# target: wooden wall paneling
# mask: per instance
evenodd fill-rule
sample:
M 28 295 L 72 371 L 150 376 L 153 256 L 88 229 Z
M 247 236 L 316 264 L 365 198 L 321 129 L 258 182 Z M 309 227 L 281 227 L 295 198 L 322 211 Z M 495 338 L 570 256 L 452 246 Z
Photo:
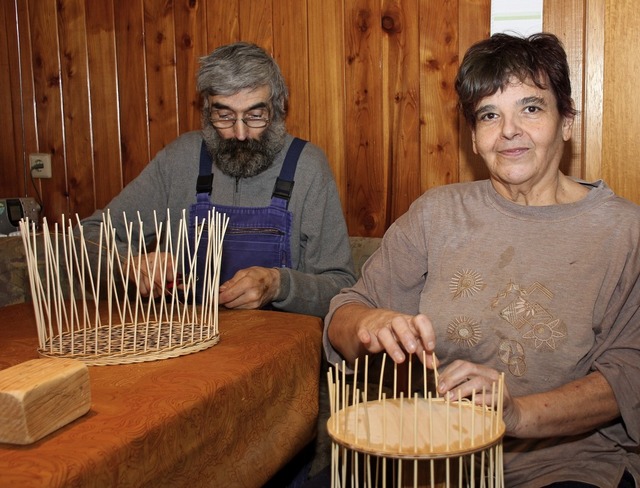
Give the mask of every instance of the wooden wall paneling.
M 24 158 L 22 131 L 22 99 L 20 89 L 20 81 L 19 50 L 17 41 L 16 16 L 16 2 L 5 1 L 0 4 L 0 88 L 0 106 L 5 107 L 0 112 L 0 126 L 4 128 L 3 142 L 0 146 L 0 198 L 25 196 L 26 176 L 22 162 Z
M 309 78 L 310 140 L 324 150 L 332 168 L 345 214 L 347 197 L 346 172 L 346 119 L 345 108 L 346 104 L 345 87 L 345 48 L 343 35 L 344 17 L 344 0 L 338 0 L 331 2 L 312 1 L 308 2 Z
M 584 39 L 584 85 L 583 89 L 584 97 L 583 113 L 580 115 L 583 122 L 583 131 L 582 135 L 583 147 L 583 154 L 582 175 L 588 181 L 593 181 L 599 178 L 601 174 L 602 159 L 603 117 L 604 65 L 604 50 L 605 0 L 589 0 L 585 6 L 585 21 L 583 25 Z
M 239 40 L 243 41 L 252 42 L 262 47 L 273 56 L 275 55 L 273 48 L 273 1 L 277 4 L 278 0 L 239 0 L 238 4 L 239 12 Z
M 115 30 L 118 82 L 118 102 L 120 125 L 120 149 L 122 161 L 122 186 L 126 185 L 139 174 L 142 169 L 148 164 L 150 157 L 148 108 L 146 61 L 144 37 L 144 13 L 143 0 L 114 0 L 115 22 Z M 100 147 L 95 150 L 100 151 Z
M 309 20 L 306 1 L 294 0 L 278 0 L 277 7 L 273 7 L 273 45 L 275 57 L 285 78 L 289 91 L 289 109 L 287 119 L 287 127 L 290 133 L 304 139 L 309 139 L 309 122 L 310 118 L 309 107 L 309 57 L 307 25 Z
M 458 30 L 459 35 L 458 42 L 458 67 L 466 52 L 474 43 L 489 37 L 491 21 L 491 0 L 460 0 L 459 5 Z M 459 125 L 459 181 L 473 181 L 489 178 L 489 173 L 481 157 L 473 153 L 471 131 L 464 118 L 458 113 Z
M 637 136 L 640 132 L 640 118 L 636 104 L 632 101 L 636 93 L 640 74 L 640 55 L 637 50 L 640 45 L 640 13 L 637 8 L 637 3 L 630 0 L 610 0 L 606 2 L 605 23 L 604 107 L 603 116 L 603 156 L 601 176 L 618 195 L 640 204 L 640 172 L 638 168 L 638 155 L 640 147 Z
M 382 97 L 383 115 L 381 120 L 383 132 L 383 148 L 382 153 L 389 166 L 389 193 L 386 227 L 406 211 L 414 200 L 422 193 L 420 182 L 420 71 L 419 26 L 416 21 L 419 17 L 419 6 L 417 0 L 400 1 L 396 0 L 385 0 L 382 5 L 381 24 L 383 35 L 382 51 L 383 79 Z
M 173 1 L 144 0 L 144 22 L 148 101 L 150 151 L 152 157 L 160 150 L 176 138 L 178 134 L 177 113 L 176 54 L 175 34 L 173 19 Z
M 382 122 L 384 115 L 382 111 L 382 85 L 383 71 L 387 68 L 381 64 L 381 14 L 379 2 L 375 0 L 348 0 L 345 5 L 346 97 L 346 141 L 347 187 L 346 220 L 350 235 L 369 236 L 382 236 L 386 228 L 387 219 L 388 177 L 389 162 L 383 152 L 383 139 Z
M 242 39 L 258 43 L 276 57 L 287 79 L 291 93 L 290 131 L 313 141 L 326 151 L 337 182 L 351 234 L 378 237 L 423 190 L 437 185 L 486 177 L 484 165 L 471 151 L 468 129 L 458 118 L 453 80 L 462 54 L 474 42 L 489 35 L 491 0 L 448 0 L 437 4 L 421 0 L 334 0 L 328 1 L 276 0 L 109 0 L 101 3 L 78 0 L 7 0 L 1 7 L 0 67 L 6 67 L 0 78 L 7 108 L 0 118 L 7 134 L 0 158 L 14 161 L 0 168 L 0 190 L 35 195 L 30 179 L 25 183 L 27 155 L 36 151 L 53 153 L 54 179 L 34 181 L 43 194 L 46 214 L 52 219 L 71 210 L 85 213 L 104 204 L 143 169 L 154 154 L 182 132 L 200 127 L 195 80 L 199 57 L 222 44 Z M 629 134 L 635 133 L 636 118 L 629 103 L 619 101 L 619 93 L 631 93 L 638 69 L 633 58 L 618 56 L 637 43 L 637 18 L 631 0 L 568 0 L 564 2 L 545 2 L 544 27 L 562 37 L 568 52 L 575 98 L 582 112 L 576 122 L 573 145 L 562 168 L 570 174 L 593 179 L 603 176 L 617 192 L 640 200 Z
M 103 208 L 123 188 L 123 170 L 120 140 L 120 120 L 118 103 L 118 80 L 114 9 L 114 0 L 102 0 L 104 1 L 87 3 L 87 11 L 86 15 L 89 75 L 91 120 L 91 138 L 86 141 L 87 150 L 94 148 L 93 152 L 94 208 Z M 76 177 L 70 178 L 69 185 L 77 191 L 82 187 L 91 188 L 90 182 Z M 77 205 L 77 212 L 82 217 L 90 214 L 93 209 L 86 206 L 92 197 L 88 196 L 83 206 Z M 90 157 L 83 161 L 77 164 L 89 166 Z M 88 179 L 90 168 L 85 168 Z
M 67 198 L 64 138 L 63 125 L 60 55 L 60 48 L 57 29 L 57 13 L 55 0 L 39 1 L 32 0 L 28 11 L 30 24 L 33 72 L 33 78 L 36 100 L 36 115 L 38 135 L 38 145 L 37 152 L 50 153 L 52 157 L 52 178 L 37 180 L 44 205 L 44 214 L 49 218 L 51 223 L 58 221 L 60 216 L 69 213 Z M 29 148 L 27 152 L 36 152 L 34 148 Z
M 201 106 L 200 97 L 196 87 L 196 78 L 199 67 L 199 59 L 208 53 L 207 49 L 207 34 L 206 7 L 205 3 L 192 0 L 177 0 L 174 7 L 176 40 L 176 64 L 178 108 L 178 132 L 182 133 L 194 130 L 198 130 L 202 127 L 201 120 Z
M 583 122 L 581 114 L 584 113 L 583 94 L 583 76 L 584 34 L 583 30 L 584 20 L 584 0 L 566 0 L 561 2 L 544 2 L 543 17 L 543 30 L 557 35 L 563 42 L 567 55 L 569 65 L 572 88 L 572 95 L 575 104 L 580 113 L 574 120 L 572 138 L 566 145 L 561 166 L 563 173 L 577 177 L 582 177 L 582 128 Z
M 57 18 L 61 58 L 61 78 L 64 124 L 64 159 L 66 168 L 54 166 L 52 170 L 53 174 L 63 171 L 69 176 L 65 180 L 69 203 L 68 213 L 64 216 L 66 220 L 71 219 L 75 222 L 74 213 L 82 217 L 90 214 L 95 207 L 93 178 L 92 151 L 88 62 L 88 41 L 85 25 L 85 5 L 83 0 L 60 0 L 57 4 L 58 14 Z M 104 181 L 105 185 L 110 184 L 108 176 Z
M 206 16 L 207 47 L 207 52 L 211 52 L 217 47 L 228 43 L 235 42 L 240 40 L 239 24 L 239 0 L 224 0 L 224 8 L 218 8 L 215 1 L 201 0 L 205 6 Z
M 444 1 L 435 9 L 430 5 L 422 5 L 420 16 L 421 33 L 420 42 L 421 64 L 422 69 L 420 86 L 421 96 L 420 103 L 421 107 L 420 111 L 425 123 L 421 125 L 422 158 L 422 178 L 421 182 L 423 190 L 458 181 L 458 136 L 459 132 L 454 85 L 454 79 L 458 65 L 458 3 L 453 1 Z

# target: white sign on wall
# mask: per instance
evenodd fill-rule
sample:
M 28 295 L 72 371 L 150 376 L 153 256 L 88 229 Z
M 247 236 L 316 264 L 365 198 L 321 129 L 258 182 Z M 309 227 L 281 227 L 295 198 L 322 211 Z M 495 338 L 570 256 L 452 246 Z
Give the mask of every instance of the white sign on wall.
M 535 33 L 542 32 L 543 0 L 492 0 L 491 5 L 491 34 L 498 33 L 517 34 L 525 37 Z

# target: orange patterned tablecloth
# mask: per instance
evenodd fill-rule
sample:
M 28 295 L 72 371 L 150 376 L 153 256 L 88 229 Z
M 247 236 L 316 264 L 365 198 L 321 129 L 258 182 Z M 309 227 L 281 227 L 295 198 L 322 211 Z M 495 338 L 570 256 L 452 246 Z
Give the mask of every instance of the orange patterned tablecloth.
M 173 359 L 128 365 L 89 367 L 92 407 L 87 414 L 28 447 L 0 443 L 0 487 L 52 487 L 83 486 L 153 487 L 166 486 L 259 487 L 313 438 L 318 410 L 318 387 L 321 347 L 321 320 L 314 317 L 270 311 L 220 311 L 220 342 L 208 350 Z M 0 308 L 0 370 L 37 357 L 37 333 L 32 306 L 28 303 Z

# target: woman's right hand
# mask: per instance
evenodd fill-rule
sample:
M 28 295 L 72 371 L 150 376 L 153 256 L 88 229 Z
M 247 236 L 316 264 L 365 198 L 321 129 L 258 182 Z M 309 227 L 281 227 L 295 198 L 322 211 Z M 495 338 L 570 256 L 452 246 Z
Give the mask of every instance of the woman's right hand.
M 342 306 L 335 311 L 328 329 L 329 338 L 332 344 L 343 356 L 347 361 L 354 362 L 355 358 L 368 353 L 373 354 L 385 351 L 396 363 L 402 363 L 406 358 L 406 353 L 415 354 L 422 360 L 424 351 L 428 367 L 432 368 L 432 353 L 435 347 L 435 334 L 432 324 L 426 315 L 420 314 L 413 316 L 386 309 L 373 309 L 361 304 L 350 303 Z

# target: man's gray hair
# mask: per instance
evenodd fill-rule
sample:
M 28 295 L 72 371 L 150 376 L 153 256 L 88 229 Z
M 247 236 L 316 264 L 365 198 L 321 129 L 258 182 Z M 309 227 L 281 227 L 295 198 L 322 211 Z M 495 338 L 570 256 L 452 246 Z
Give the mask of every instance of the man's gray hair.
M 205 109 L 209 109 L 207 97 L 214 95 L 232 95 L 244 89 L 253 89 L 264 86 L 270 86 L 270 101 L 273 108 L 272 120 L 284 120 L 287 111 L 288 99 L 288 92 L 285 81 L 275 60 L 263 49 L 255 44 L 244 42 L 238 42 L 219 47 L 209 54 L 200 59 L 201 66 L 197 78 L 197 88 L 203 98 Z

